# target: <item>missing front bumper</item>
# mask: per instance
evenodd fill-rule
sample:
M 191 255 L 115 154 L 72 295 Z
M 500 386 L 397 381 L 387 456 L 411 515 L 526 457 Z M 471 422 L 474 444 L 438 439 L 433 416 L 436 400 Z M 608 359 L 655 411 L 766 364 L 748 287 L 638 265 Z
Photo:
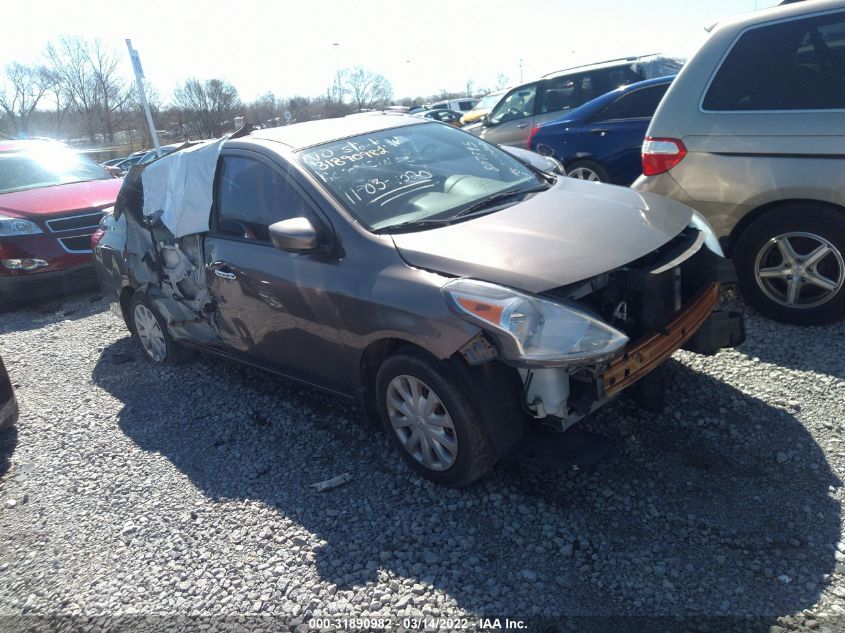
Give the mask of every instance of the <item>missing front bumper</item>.
M 629 347 L 623 356 L 612 363 L 601 377 L 600 384 L 603 388 L 605 398 L 610 397 L 636 382 L 654 369 L 681 347 L 704 353 L 712 353 L 720 347 L 739 345 L 744 339 L 744 329 L 741 316 L 735 313 L 713 312 L 719 298 L 719 283 L 711 283 L 700 290 L 666 327 L 664 332 L 647 336 Z M 700 336 L 695 336 L 704 328 Z

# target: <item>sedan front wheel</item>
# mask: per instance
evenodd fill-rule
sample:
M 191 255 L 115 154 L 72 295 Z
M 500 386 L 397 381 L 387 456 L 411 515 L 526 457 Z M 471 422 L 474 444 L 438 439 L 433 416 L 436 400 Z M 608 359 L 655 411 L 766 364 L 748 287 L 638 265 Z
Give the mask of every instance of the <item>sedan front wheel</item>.
M 477 409 L 467 396 L 448 363 L 434 359 L 422 352 L 410 350 L 388 358 L 379 369 L 376 388 L 380 415 L 392 442 L 413 470 L 435 483 L 452 487 L 462 487 L 470 484 L 489 472 L 496 460 L 495 452 L 479 418 Z

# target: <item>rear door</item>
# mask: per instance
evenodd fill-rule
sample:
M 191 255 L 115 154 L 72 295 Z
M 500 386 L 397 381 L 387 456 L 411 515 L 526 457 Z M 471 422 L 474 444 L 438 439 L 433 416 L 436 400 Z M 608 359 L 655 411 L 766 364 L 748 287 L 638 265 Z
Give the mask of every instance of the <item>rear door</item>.
M 669 84 L 642 88 L 626 93 L 593 116 L 583 127 L 584 140 L 595 160 L 605 167 L 611 183 L 629 185 L 641 174 L 641 148 L 648 125 Z
M 296 181 L 294 170 L 282 168 L 278 162 L 259 154 L 243 150 L 224 150 L 218 168 L 211 232 L 205 243 L 206 277 L 217 307 L 216 322 L 225 351 L 248 361 L 331 388 L 341 389 L 346 373 L 345 353 L 340 338 L 335 297 L 338 280 L 337 257 L 330 248 L 316 252 L 292 253 L 279 250 L 270 243 L 268 226 L 276 222 L 295 217 L 307 217 L 327 235 L 331 236 L 330 226 Z

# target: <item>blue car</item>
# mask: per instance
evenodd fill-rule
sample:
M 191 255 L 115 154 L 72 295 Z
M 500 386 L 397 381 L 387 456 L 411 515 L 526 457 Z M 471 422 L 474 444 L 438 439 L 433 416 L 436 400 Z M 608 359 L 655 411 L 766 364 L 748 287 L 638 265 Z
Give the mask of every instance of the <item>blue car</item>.
M 568 176 L 593 181 L 605 182 L 628 186 L 641 174 L 641 148 L 647 128 L 658 105 L 675 76 L 670 76 L 642 81 L 622 87 L 593 99 L 559 118 L 539 126 L 534 131 L 529 143 L 530 149 L 544 155 L 553 157 L 562 163 Z

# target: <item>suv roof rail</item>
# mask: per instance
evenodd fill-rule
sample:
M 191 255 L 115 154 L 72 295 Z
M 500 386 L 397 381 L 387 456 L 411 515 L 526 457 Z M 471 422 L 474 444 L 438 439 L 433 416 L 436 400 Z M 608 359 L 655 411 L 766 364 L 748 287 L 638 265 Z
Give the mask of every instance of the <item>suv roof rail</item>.
M 642 55 L 623 57 L 585 64 L 579 65 L 558 70 L 542 75 L 542 79 L 559 73 L 582 68 L 590 67 L 613 62 L 631 61 L 632 62 L 647 57 L 658 55 L 661 53 L 650 53 Z

